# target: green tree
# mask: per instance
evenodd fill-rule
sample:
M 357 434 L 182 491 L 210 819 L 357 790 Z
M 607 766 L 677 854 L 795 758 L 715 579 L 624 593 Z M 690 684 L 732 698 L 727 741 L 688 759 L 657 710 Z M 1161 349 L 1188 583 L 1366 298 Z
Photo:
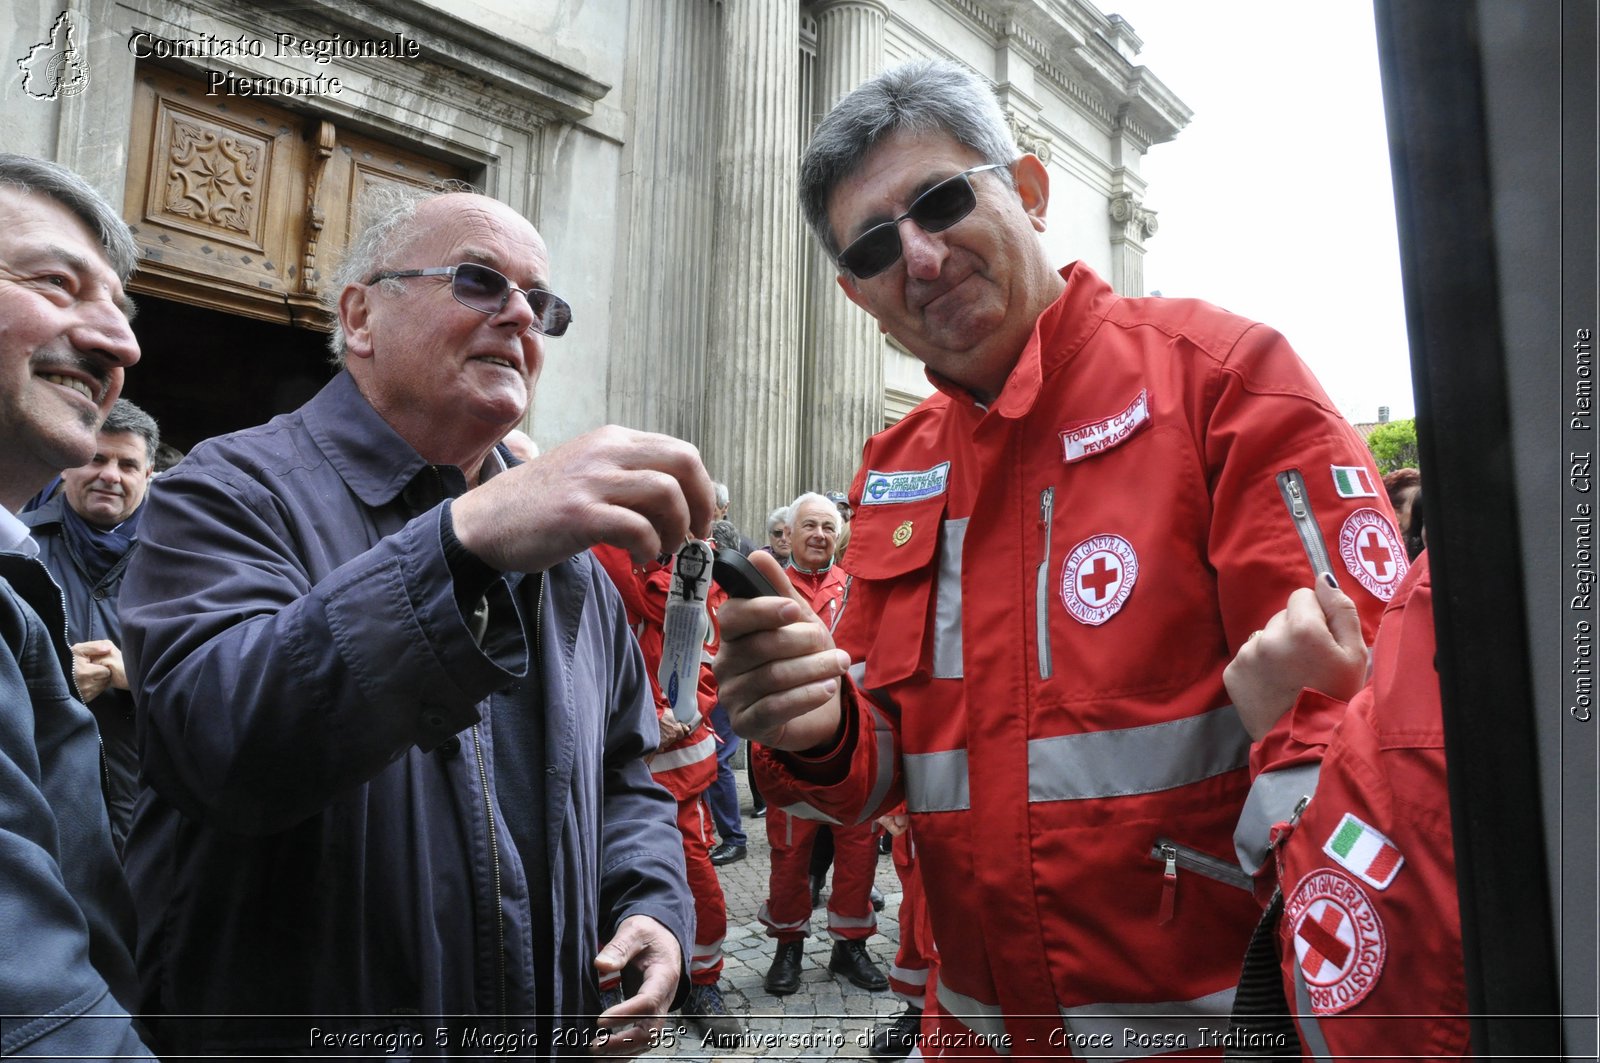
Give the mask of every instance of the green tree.
M 1380 473 L 1385 475 L 1399 468 L 1417 467 L 1419 455 L 1414 418 L 1383 423 L 1375 427 L 1367 438 L 1367 443 Z

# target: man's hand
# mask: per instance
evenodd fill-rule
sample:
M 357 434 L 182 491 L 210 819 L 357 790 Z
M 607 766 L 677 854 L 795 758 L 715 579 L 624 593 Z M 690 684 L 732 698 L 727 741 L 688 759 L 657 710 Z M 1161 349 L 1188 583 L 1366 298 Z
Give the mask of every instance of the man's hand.
M 1224 673 L 1224 682 L 1244 725 L 1254 741 L 1259 741 L 1295 702 L 1303 688 L 1311 688 L 1338 700 L 1349 701 L 1365 682 L 1368 655 L 1356 606 L 1345 594 L 1320 578 L 1312 588 L 1294 590 L 1285 608 L 1270 619 L 1264 629 L 1251 635 Z
M 601 949 L 593 963 L 602 982 L 630 967 L 641 976 L 640 984 L 635 994 L 600 1015 L 596 1024 L 608 1034 L 592 1048 L 595 1055 L 632 1056 L 652 1047 L 650 1033 L 663 1027 L 674 997 L 683 965 L 682 953 L 676 938 L 661 924 L 648 916 L 636 915 L 623 920 L 613 938 Z
M 129 690 L 129 683 L 125 673 L 122 655 L 119 648 L 111 641 L 102 639 L 85 641 L 70 647 L 75 657 L 81 655 L 92 663 L 108 669 L 110 676 L 110 686 L 123 690 Z
M 85 704 L 94 700 L 111 685 L 112 673 L 106 665 L 97 662 L 92 658 L 79 652 L 79 647 L 72 647 L 74 680 L 80 697 Z
M 452 518 L 455 535 L 465 547 L 492 567 L 505 571 L 540 572 L 601 542 L 627 550 L 639 562 L 681 546 L 689 534 L 703 535 L 709 527 L 714 506 L 713 487 L 695 447 L 672 437 L 609 426 L 592 431 L 485 482 L 453 501 Z
M 670 710 L 658 717 L 660 737 L 657 751 L 664 750 L 686 737 L 690 732 L 690 727 L 677 720 Z
M 810 749 L 834 739 L 841 719 L 840 685 L 850 664 L 848 655 L 835 648 L 830 632 L 795 590 L 773 556 L 757 550 L 749 559 L 784 597 L 727 600 L 717 611 L 722 642 L 713 665 L 720 699 L 737 734 L 776 749 L 794 751 Z

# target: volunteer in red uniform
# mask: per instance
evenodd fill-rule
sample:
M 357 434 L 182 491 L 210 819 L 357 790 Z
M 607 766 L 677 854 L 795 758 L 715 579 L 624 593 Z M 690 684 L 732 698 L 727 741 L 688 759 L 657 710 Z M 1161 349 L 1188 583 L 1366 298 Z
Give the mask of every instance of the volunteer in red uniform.
M 799 988 L 804 939 L 808 936 L 811 915 L 809 865 L 813 843 L 822 820 L 795 815 L 785 802 L 769 800 L 767 829 L 771 853 L 768 897 L 757 916 L 778 944 L 763 985 L 773 995 L 793 994 Z M 859 987 L 874 991 L 888 988 L 888 979 L 867 953 L 864 942 L 877 930 L 876 915 L 870 897 L 877 861 L 874 829 L 870 823 L 830 824 L 834 841 L 834 874 L 827 908 L 828 930 L 834 942 L 828 967 Z M 835 504 L 821 494 L 807 493 L 798 497 L 788 510 L 792 555 L 788 571 L 792 584 L 823 623 L 830 624 L 838 616 L 845 589 L 845 574 L 833 561 L 842 518 Z
M 736 1046 L 744 1032 L 741 1022 L 729 1014 L 717 984 L 724 965 L 722 948 L 727 926 L 726 903 L 719 878 L 708 854 L 714 833 L 706 793 L 716 776 L 716 740 L 709 722 L 710 709 L 717 703 L 715 680 L 708 665 L 702 665 L 697 695 L 701 719 L 691 728 L 675 718 L 655 678 L 663 655 L 665 610 L 672 577 L 671 564 L 655 561 L 636 567 L 625 551 L 604 544 L 591 548 L 620 593 L 643 654 L 655 699 L 661 738 L 660 748 L 650 759 L 651 774 L 678 802 L 677 826 L 683 839 L 688 883 L 695 905 L 695 936 L 690 962 L 691 987 L 682 1009 L 683 1016 L 698 1025 L 711 1043 Z M 716 608 L 727 595 L 713 584 L 708 599 L 711 615 L 712 653 L 715 646 Z
M 1398 1057 L 1436 1060 L 1464 1058 L 1471 1053 L 1461 939 L 1428 565 L 1426 552 L 1417 559 L 1385 613 L 1373 651 L 1370 681 L 1354 607 L 1344 595 L 1326 585 L 1291 595 L 1287 608 L 1246 644 L 1224 677 L 1245 724 L 1259 740 L 1253 759 L 1281 764 L 1279 776 L 1297 776 L 1307 804 L 1270 829 L 1273 856 L 1258 873 L 1262 893 L 1282 892 L 1277 934 L 1285 997 L 1307 1059 Z M 1339 721 L 1328 743 L 1305 744 L 1297 736 L 1326 733 L 1329 720 Z
M 867 445 L 850 493 L 855 506 L 846 599 L 832 636 L 796 602 L 770 598 L 727 604 L 717 672 L 735 730 L 765 744 L 763 792 L 847 823 L 866 822 L 903 798 L 909 809 L 940 967 L 920 1049 L 923 1055 L 1121 1056 L 1217 1051 L 1208 1041 L 1226 1031 L 1240 960 L 1259 913 L 1233 854 L 1235 822 L 1282 818 L 1275 792 L 1249 793 L 1249 740 L 1221 682 L 1224 665 L 1313 569 L 1335 568 L 1370 629 L 1405 572 L 1406 558 L 1365 446 L 1278 332 L 1196 300 L 1123 298 L 1080 261 L 1056 272 L 1042 247 L 1050 176 L 1037 158 L 1019 153 L 988 86 L 955 64 L 922 61 L 891 69 L 845 97 L 819 126 L 802 163 L 802 203 L 849 296 L 926 366 L 937 393 Z

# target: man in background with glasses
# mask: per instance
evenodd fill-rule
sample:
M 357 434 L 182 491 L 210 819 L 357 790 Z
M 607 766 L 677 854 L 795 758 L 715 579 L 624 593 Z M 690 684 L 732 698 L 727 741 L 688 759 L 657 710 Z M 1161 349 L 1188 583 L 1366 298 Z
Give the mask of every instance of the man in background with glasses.
M 1226 1029 L 1241 959 L 1258 914 L 1233 838 L 1254 861 L 1315 774 L 1282 775 L 1247 804 L 1252 772 L 1295 757 L 1287 734 L 1253 748 L 1221 681 L 1231 654 L 1313 575 L 1337 567 L 1370 635 L 1406 567 L 1387 501 L 1361 484 L 1378 482 L 1364 445 L 1278 333 L 1198 301 L 1121 297 L 1081 261 L 1056 271 L 1037 236 L 1045 229 L 1051 176 L 1038 158 L 1018 151 L 990 88 L 955 64 L 922 61 L 891 69 L 846 96 L 820 124 L 802 162 L 801 203 L 848 296 L 925 365 L 937 393 L 868 444 L 852 488 L 851 584 L 832 636 L 798 601 L 765 598 L 725 605 L 717 677 L 736 730 L 761 744 L 762 787 L 775 806 L 844 823 L 865 823 L 905 798 L 940 964 L 923 1019 L 923 1056 L 1140 1056 L 1213 1047 Z M 790 587 L 777 566 L 756 558 L 776 587 Z
M 204 1056 L 380 1050 L 413 1054 L 631 1054 L 680 998 L 693 917 L 673 803 L 643 761 L 659 738 L 647 676 L 615 590 L 586 551 L 603 540 L 644 558 L 674 548 L 711 522 L 712 486 L 694 448 L 673 438 L 602 428 L 519 465 L 496 443 L 525 416 L 550 342 L 571 323 L 570 306 L 552 293 L 550 257 L 538 232 L 514 210 L 482 195 L 394 193 L 371 209 L 331 288 L 339 321 L 331 343 L 342 371 L 307 405 L 264 426 L 202 443 L 150 493 L 141 548 L 123 587 L 129 673 L 138 694 L 146 789 L 127 847 L 141 922 L 141 979 L 163 1052 Z M 632 996 L 598 1016 L 597 976 L 620 974 Z

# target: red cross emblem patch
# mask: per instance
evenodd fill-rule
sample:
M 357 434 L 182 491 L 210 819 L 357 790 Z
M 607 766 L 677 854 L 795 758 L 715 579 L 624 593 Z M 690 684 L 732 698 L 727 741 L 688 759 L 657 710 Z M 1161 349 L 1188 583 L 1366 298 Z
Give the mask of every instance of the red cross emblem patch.
M 1101 625 L 1122 608 L 1134 588 L 1139 566 L 1135 551 L 1127 540 L 1115 534 L 1104 534 L 1091 537 L 1081 542 L 1070 552 L 1063 565 L 1061 580 L 1061 594 L 1067 610 L 1080 622 L 1093 626 Z
M 1399 535 L 1387 518 L 1374 509 L 1363 507 L 1346 518 L 1340 530 L 1339 543 L 1340 554 L 1353 577 L 1373 595 L 1384 601 L 1390 600 L 1410 566 Z
M 1282 922 L 1293 945 L 1299 974 L 1304 982 L 1315 1013 L 1335 1014 L 1356 1005 L 1370 993 L 1382 972 L 1387 954 L 1386 935 L 1379 916 L 1364 890 L 1352 879 L 1333 869 L 1317 869 L 1303 878 L 1285 905 Z

